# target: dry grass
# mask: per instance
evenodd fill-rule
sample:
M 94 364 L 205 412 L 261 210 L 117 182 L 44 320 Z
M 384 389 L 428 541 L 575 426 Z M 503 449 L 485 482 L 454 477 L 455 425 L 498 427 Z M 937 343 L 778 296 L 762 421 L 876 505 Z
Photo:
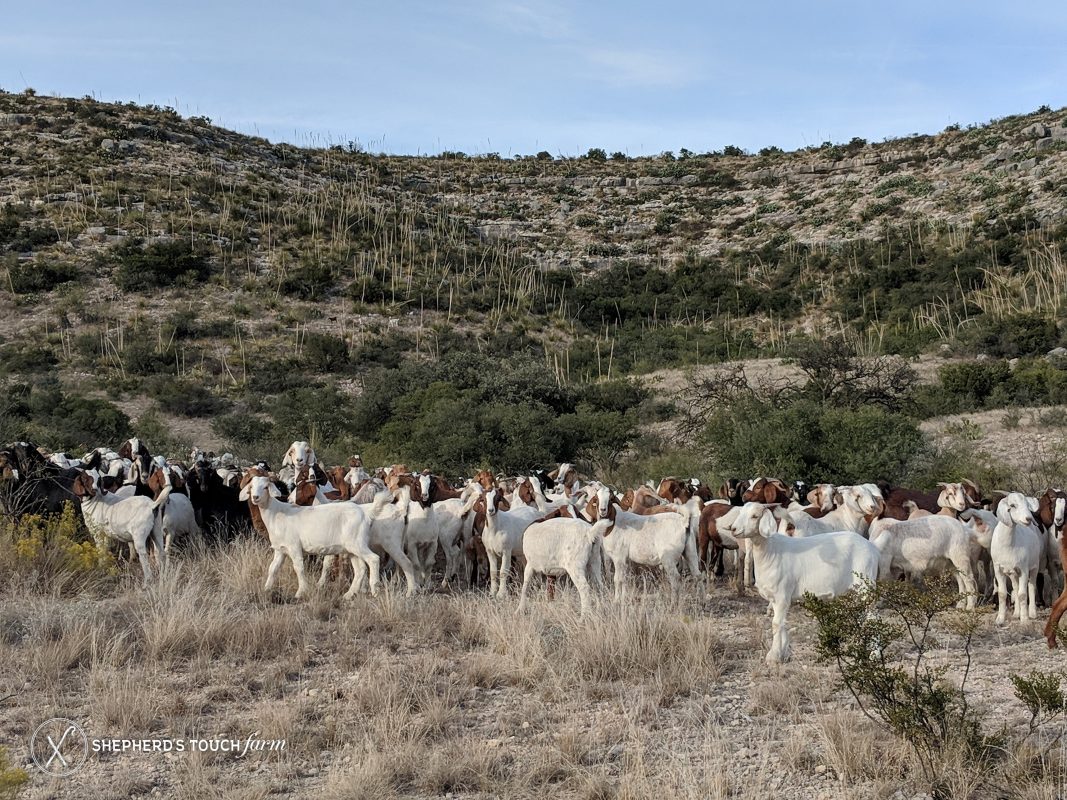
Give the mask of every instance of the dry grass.
M 287 749 L 239 758 L 219 753 L 188 753 L 167 757 L 117 755 L 93 759 L 78 784 L 45 784 L 35 772 L 27 797 L 132 797 L 153 794 L 181 798 L 260 798 L 275 795 L 339 798 L 426 797 L 516 797 L 641 798 L 669 794 L 681 798 L 890 797 L 897 788 L 923 789 L 904 749 L 852 709 L 834 689 L 834 673 L 812 663 L 799 632 L 797 662 L 777 671 L 763 667 L 760 641 L 767 626 L 762 603 L 713 590 L 710 601 L 692 591 L 675 603 L 652 590 L 622 609 L 604 599 L 583 618 L 567 590 L 555 603 L 539 597 L 521 617 L 513 599 L 501 603 L 476 594 L 405 597 L 395 585 L 378 598 L 342 603 L 335 585 L 300 603 L 265 596 L 260 587 L 268 557 L 260 542 L 242 542 L 220 553 L 189 553 L 147 591 L 120 575 L 111 590 L 69 599 L 49 594 L 0 598 L 0 686 L 24 687 L 0 723 L 0 736 L 21 740 L 43 719 L 58 714 L 81 721 L 93 736 L 246 737 L 287 740 Z M 1012 757 L 1014 780 L 1026 797 L 1052 797 L 1062 769 L 1021 750 Z M 947 761 L 942 782 L 963 798 L 976 777 Z M 989 645 L 1019 650 L 1032 638 L 987 631 Z

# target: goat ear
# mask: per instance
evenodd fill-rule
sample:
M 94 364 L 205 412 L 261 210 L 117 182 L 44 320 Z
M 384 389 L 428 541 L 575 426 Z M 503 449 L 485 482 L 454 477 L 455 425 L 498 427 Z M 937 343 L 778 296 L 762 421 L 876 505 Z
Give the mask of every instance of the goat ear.
M 1032 497 L 1026 497 L 1027 505 L 1031 512 L 1034 513 L 1038 512 L 1039 506 L 1037 499 Z
M 308 465 L 315 466 L 317 463 L 317 457 L 315 452 L 312 447 L 309 451 Z
M 275 484 L 272 481 L 269 485 L 269 492 L 271 496 L 277 498 L 281 497 L 281 492 Z
M 293 458 L 293 450 L 292 445 L 286 452 L 282 460 L 282 466 L 294 465 Z
M 251 483 L 247 483 L 241 490 L 238 499 L 242 501 L 250 500 L 250 496 L 249 492 Z
M 1012 520 L 1010 510 L 1007 504 L 1002 502 L 998 504 L 995 514 L 998 520 L 1006 525 L 1012 525 Z
M 949 484 L 942 482 L 940 482 L 936 484 L 938 488 L 942 489 L 943 490 L 947 488 Z
M 832 501 L 835 506 L 839 506 L 843 504 L 844 500 L 842 493 L 839 489 L 835 489 L 832 496 Z
M 760 535 L 766 538 L 776 533 L 778 528 L 777 522 L 770 510 L 766 510 L 760 519 L 758 529 Z

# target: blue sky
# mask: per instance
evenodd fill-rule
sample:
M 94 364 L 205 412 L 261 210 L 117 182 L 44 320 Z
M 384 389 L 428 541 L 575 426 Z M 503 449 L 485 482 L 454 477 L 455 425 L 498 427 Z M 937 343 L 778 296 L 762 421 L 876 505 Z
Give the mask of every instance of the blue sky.
M 789 149 L 859 136 L 877 141 L 890 136 L 936 132 L 953 123 L 983 122 L 993 117 L 1067 103 L 1067 3 L 1038 1 L 1017 3 L 944 0 L 767 2 L 574 2 L 527 0 L 332 2 L 325 0 L 239 2 L 190 0 L 181 2 L 7 1 L 0 33 L 0 87 L 12 92 L 31 86 L 41 93 L 172 105 L 185 115 L 204 114 L 225 127 L 304 145 L 359 142 L 371 152 L 434 153 L 442 151 L 579 154 L 594 146 L 635 155 L 687 148 L 699 152 L 734 144 L 753 151 L 769 144 Z

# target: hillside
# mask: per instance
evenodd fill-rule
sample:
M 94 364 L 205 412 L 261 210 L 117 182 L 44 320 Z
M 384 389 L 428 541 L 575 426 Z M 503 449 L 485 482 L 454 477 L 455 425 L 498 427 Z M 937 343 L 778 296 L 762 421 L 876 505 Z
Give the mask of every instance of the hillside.
M 57 374 L 65 390 L 75 389 L 171 420 L 175 393 L 187 399 L 181 416 L 198 420 L 234 408 L 264 415 L 263 398 L 328 377 L 344 393 L 359 392 L 367 369 L 474 350 L 547 364 L 566 383 L 734 358 L 786 355 L 797 341 L 842 333 L 866 352 L 915 353 L 938 348 L 965 354 L 1038 355 L 1060 343 L 1067 166 L 1067 110 L 1044 110 L 966 128 L 874 144 L 858 140 L 792 152 L 670 154 L 637 159 L 593 150 L 581 158 L 469 156 L 407 157 L 369 155 L 353 147 L 304 149 L 225 131 L 203 118 L 182 119 L 170 109 L 0 93 L 0 262 L 3 266 L 0 364 L 11 380 L 35 382 Z

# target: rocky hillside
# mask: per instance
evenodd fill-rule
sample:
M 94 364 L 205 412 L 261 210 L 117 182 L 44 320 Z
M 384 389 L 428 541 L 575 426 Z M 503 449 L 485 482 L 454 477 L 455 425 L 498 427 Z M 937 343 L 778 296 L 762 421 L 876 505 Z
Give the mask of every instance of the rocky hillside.
M 14 380 L 59 375 L 64 385 L 114 394 L 136 407 L 168 395 L 166 378 L 203 387 L 202 412 L 218 399 L 279 392 L 294 382 L 330 374 L 344 390 L 358 390 L 364 369 L 473 349 L 500 354 L 528 353 L 571 382 L 741 356 L 782 354 L 796 339 L 843 333 L 869 351 L 913 353 L 937 347 L 975 352 L 997 344 L 1006 356 L 1033 354 L 1062 343 L 1057 323 L 1064 299 L 1064 238 L 1067 189 L 1067 110 L 1051 110 L 882 143 L 854 140 L 798 151 L 678 153 L 635 159 L 594 149 L 581 158 L 469 156 L 457 152 L 422 158 L 370 155 L 350 146 L 311 150 L 233 133 L 168 109 L 29 95 L 0 93 L 0 367 Z

